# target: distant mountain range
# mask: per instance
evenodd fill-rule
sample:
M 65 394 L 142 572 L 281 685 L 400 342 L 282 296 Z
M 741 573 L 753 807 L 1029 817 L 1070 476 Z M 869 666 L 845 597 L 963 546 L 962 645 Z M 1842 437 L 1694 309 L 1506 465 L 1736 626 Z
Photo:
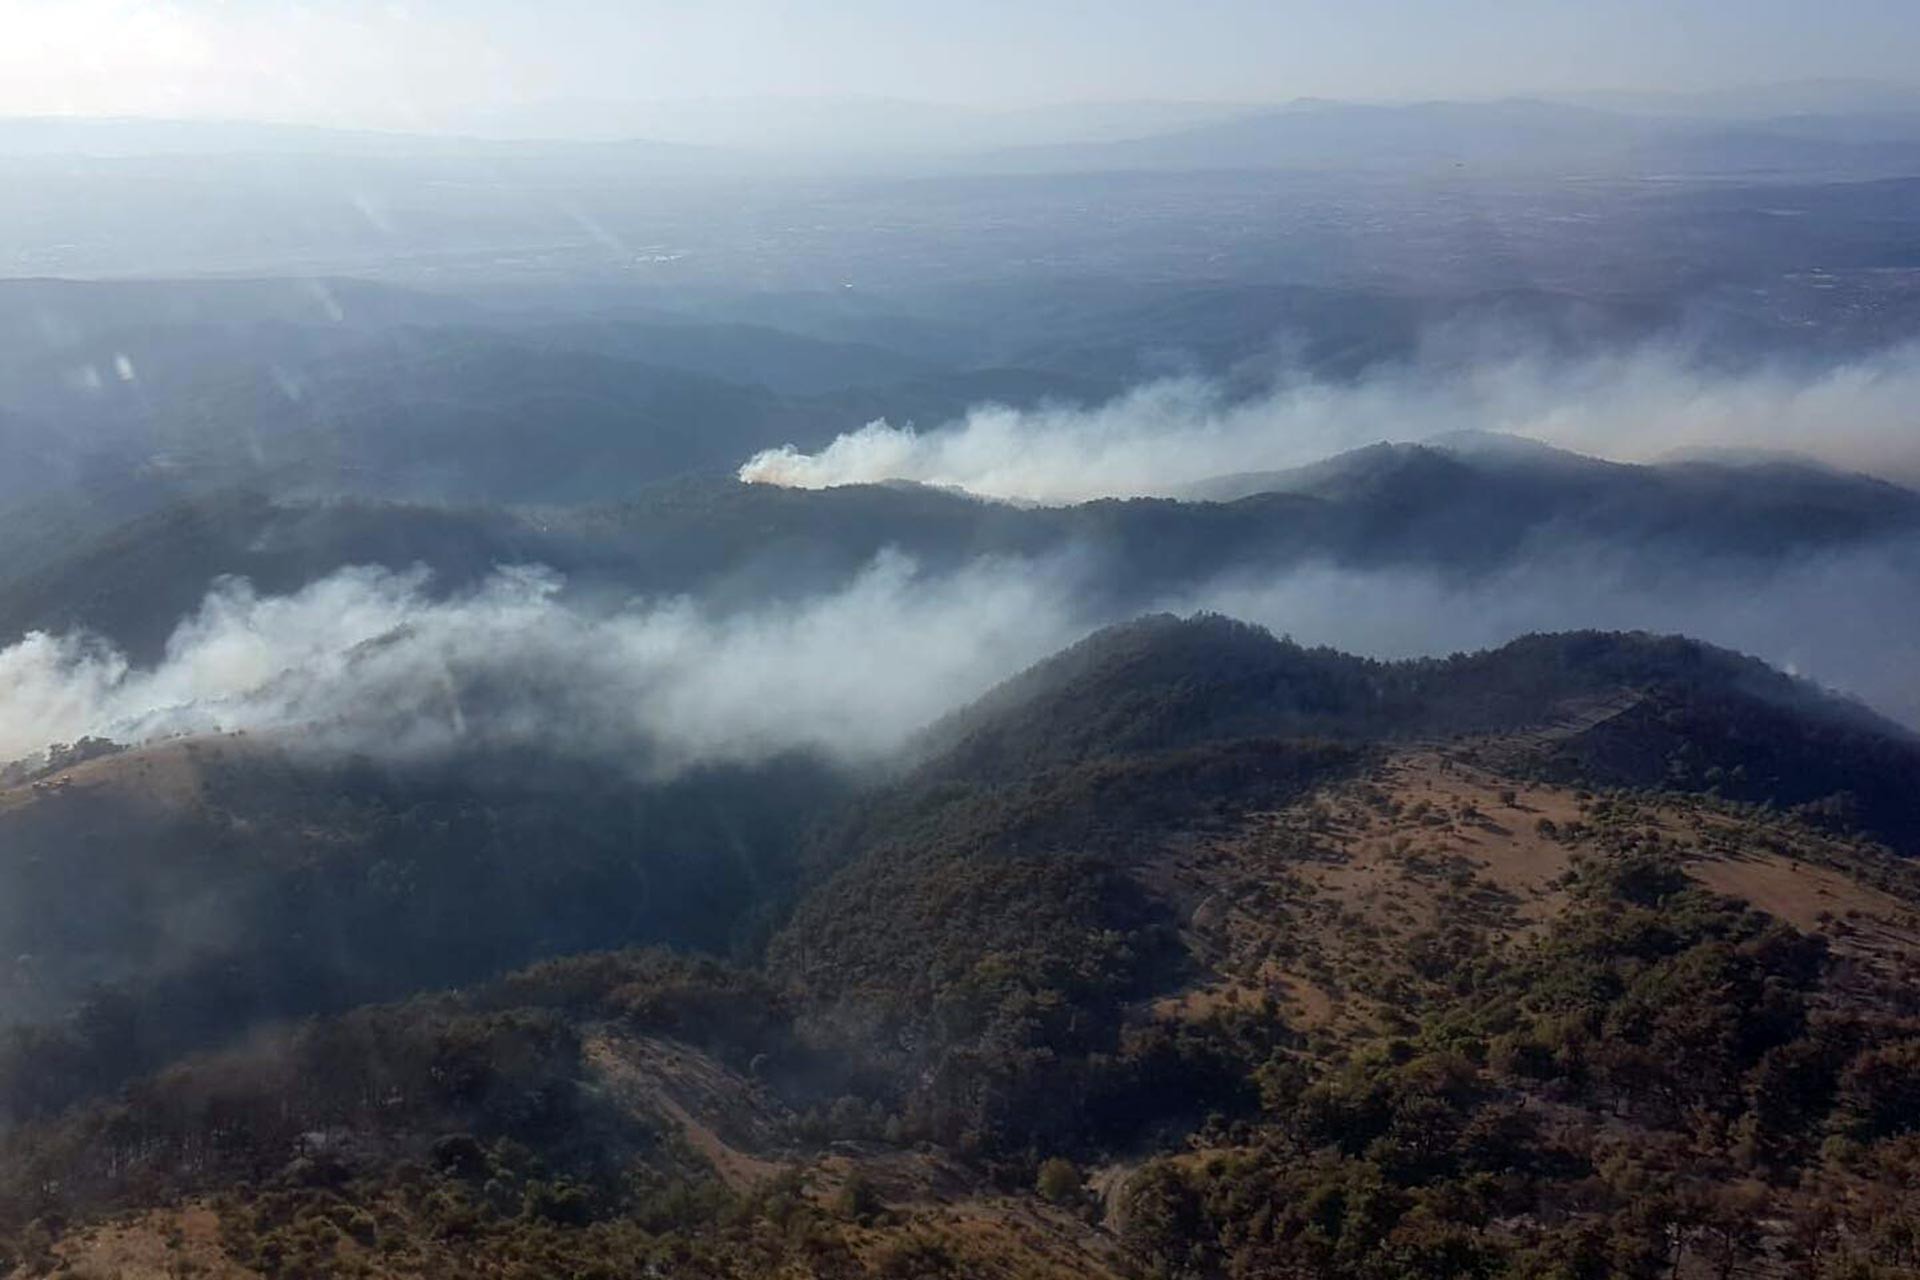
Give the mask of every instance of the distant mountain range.
M 1869 176 L 1913 173 L 1920 164 L 1920 109 L 1770 118 L 1688 117 L 1614 111 L 1592 106 L 1521 99 L 1495 102 L 1439 102 L 1393 106 L 1308 101 L 1152 136 L 1085 145 L 1042 145 L 997 157 L 1006 167 L 1046 171 L 1213 169 L 1345 170 L 1423 174 L 1437 179 L 1457 169 L 1492 178 L 1549 173 L 1572 177 L 1654 177 L 1680 174 Z
M 799 163 L 907 165 L 985 158 L 1043 168 L 1442 165 L 1466 161 L 1525 171 L 1541 165 L 1640 165 L 1688 159 L 1696 165 L 1820 166 L 1818 155 L 1793 140 L 1895 150 L 1826 157 L 1826 167 L 1896 163 L 1920 131 L 1920 88 L 1868 81 L 1806 81 L 1706 92 L 1557 94 L 1496 100 L 1373 103 L 1302 99 L 1288 103 L 1184 102 L 1093 102 L 999 109 L 880 99 L 722 99 L 678 102 L 549 102 L 472 120 L 468 134 L 412 134 L 250 122 L 49 117 L 0 121 L 0 156 L 195 156 L 270 154 L 349 157 L 460 156 L 501 160 L 572 152 L 689 174 L 724 172 L 734 167 L 787 172 Z
M 1120 171 L 1277 170 L 1472 177 L 1743 177 L 1836 180 L 1920 173 L 1920 97 L 1889 88 L 1879 92 L 1783 91 L 1774 96 L 1542 99 L 1375 104 L 1304 100 L 1280 106 L 1185 104 L 1100 104 L 997 113 L 894 103 L 715 104 L 637 113 L 625 134 L 612 124 L 620 115 L 591 118 L 592 141 L 401 134 L 248 123 L 47 118 L 0 120 L 0 163 L 29 164 L 47 160 L 214 165 L 276 163 L 322 176 L 328 165 L 384 166 L 409 160 L 461 172 L 479 164 L 532 181 L 599 170 L 653 181 L 846 174 L 1056 174 Z

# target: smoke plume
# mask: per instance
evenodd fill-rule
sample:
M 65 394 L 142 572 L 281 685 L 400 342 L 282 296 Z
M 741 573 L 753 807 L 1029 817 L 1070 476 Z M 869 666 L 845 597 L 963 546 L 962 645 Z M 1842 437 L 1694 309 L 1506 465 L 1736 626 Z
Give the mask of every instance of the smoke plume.
M 790 447 L 760 452 L 739 470 L 741 480 L 809 489 L 898 479 L 961 489 L 987 498 L 1060 505 L 1103 497 L 1184 496 L 1209 478 L 1302 465 L 1342 450 L 1384 440 L 1418 440 L 1466 430 L 1513 433 L 1614 460 L 1647 460 L 1684 450 L 1751 449 L 1809 453 L 1829 463 L 1911 481 L 1920 477 L 1920 347 L 1907 346 L 1839 366 L 1813 369 L 1773 365 L 1736 372 L 1703 368 L 1669 347 L 1653 347 L 1580 361 L 1531 356 L 1467 364 L 1419 361 L 1348 383 L 1295 379 L 1254 400 L 1233 400 L 1214 383 L 1190 379 L 1155 382 L 1098 407 L 976 408 L 959 421 L 925 431 L 876 422 L 842 436 L 811 455 Z
M 1920 633 L 1920 548 L 1905 544 L 1823 554 L 1736 575 L 1709 561 L 1653 567 L 1617 548 L 1570 547 L 1470 579 L 1411 569 L 1358 570 L 1320 562 L 1241 569 L 1141 606 L 1119 604 L 1092 558 L 981 559 L 951 573 L 928 574 L 900 555 L 882 555 L 846 585 L 802 600 L 727 613 L 682 597 L 599 611 L 563 601 L 558 576 L 537 568 L 507 569 L 468 595 L 433 599 L 425 575 L 349 568 L 284 597 L 261 597 L 240 581 L 222 581 L 174 632 L 162 660 L 142 668 L 96 638 L 35 634 L 0 652 L 0 758 L 29 758 L 51 743 L 98 735 L 125 742 L 234 730 L 275 733 L 316 750 L 411 758 L 469 746 L 522 745 L 579 756 L 616 754 L 653 778 L 712 763 L 750 763 L 801 749 L 856 766 L 890 761 L 915 730 L 1094 628 L 1149 608 L 1228 613 L 1303 641 L 1388 659 L 1494 646 L 1525 632 L 1593 627 L 1685 633 L 1747 652 L 1867 700 L 1881 710 L 1920 727 L 1920 685 L 1913 673 L 1911 636 Z
M 318 748 L 404 756 L 468 745 L 515 743 L 573 752 L 626 751 L 649 773 L 665 774 L 701 764 L 760 760 L 792 750 L 815 750 L 854 764 L 880 759 L 917 727 L 1075 636 L 1052 565 L 1024 563 L 1016 569 L 989 561 L 934 579 L 900 556 L 884 555 L 842 588 L 799 602 L 724 614 L 687 599 L 646 601 L 613 612 L 594 612 L 561 601 L 558 577 L 542 569 L 508 569 L 465 597 L 432 599 L 424 575 L 349 568 L 283 597 L 259 597 L 244 581 L 222 581 L 173 633 L 161 662 L 143 669 L 95 638 L 33 634 L 0 654 L 0 759 L 29 757 L 51 743 L 95 735 L 133 743 L 179 734 L 243 730 L 287 733 Z

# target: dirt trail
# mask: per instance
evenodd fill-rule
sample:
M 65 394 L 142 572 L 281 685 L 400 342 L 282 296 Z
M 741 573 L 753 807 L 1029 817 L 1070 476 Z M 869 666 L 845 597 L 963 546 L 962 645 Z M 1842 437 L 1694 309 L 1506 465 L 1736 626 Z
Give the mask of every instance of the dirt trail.
M 1100 1224 L 1106 1231 L 1117 1237 L 1123 1234 L 1126 1226 L 1125 1211 L 1125 1190 L 1130 1180 L 1146 1164 L 1143 1159 L 1117 1161 L 1090 1169 L 1085 1179 L 1086 1189 L 1100 1207 Z
M 597 1076 L 622 1105 L 673 1124 L 730 1189 L 743 1192 L 785 1171 L 787 1164 L 763 1154 L 777 1147 L 783 1114 L 755 1083 L 687 1046 L 648 1037 L 625 1036 L 601 1028 L 585 1041 L 585 1058 Z
M 1572 739 L 1595 729 L 1631 711 L 1644 702 L 1646 695 L 1643 691 L 1627 689 L 1597 699 L 1583 699 L 1567 702 L 1557 709 L 1556 718 L 1546 725 L 1529 732 L 1513 735 L 1509 740 L 1522 746 L 1547 746 Z

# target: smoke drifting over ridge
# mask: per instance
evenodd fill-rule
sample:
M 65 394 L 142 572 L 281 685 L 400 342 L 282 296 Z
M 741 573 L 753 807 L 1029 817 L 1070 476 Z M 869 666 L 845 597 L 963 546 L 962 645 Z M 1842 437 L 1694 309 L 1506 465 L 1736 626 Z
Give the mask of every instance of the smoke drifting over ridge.
M 1386 439 L 1419 440 L 1466 430 L 1510 433 L 1618 461 L 1647 460 L 1685 449 L 1751 449 L 1795 452 L 1898 480 L 1920 480 L 1920 346 L 1910 345 L 1823 370 L 1769 366 L 1738 372 L 1700 368 L 1671 348 L 1657 346 L 1584 360 L 1527 357 L 1459 366 L 1419 362 L 1370 375 L 1356 384 L 1294 379 L 1258 399 L 1234 401 L 1217 384 L 1193 379 L 1160 380 L 1093 408 L 981 406 L 959 421 L 925 431 L 876 421 L 809 455 L 791 447 L 759 452 L 739 469 L 742 481 L 806 488 L 902 480 L 964 490 L 984 497 L 1052 505 L 1110 497 L 1180 497 L 1212 478 L 1303 465 L 1340 451 Z
M 1156 600 L 1120 606 L 1091 558 L 981 559 L 951 573 L 927 574 L 899 555 L 884 555 L 842 586 L 796 602 L 723 615 L 688 598 L 647 602 L 596 612 L 564 601 L 557 576 L 540 569 L 510 569 L 463 597 L 432 599 L 424 574 L 345 569 L 288 596 L 262 597 L 235 581 L 218 584 L 198 611 L 180 623 L 161 662 L 144 669 L 95 639 L 36 634 L 0 652 L 0 760 L 31 757 L 49 744 L 94 734 L 133 743 L 176 734 L 244 730 L 282 734 L 321 753 L 358 752 L 405 760 L 468 747 L 515 745 L 580 756 L 614 754 L 656 779 L 707 764 L 746 764 L 807 750 L 855 767 L 889 762 L 918 729 L 1092 629 L 1152 609 L 1224 612 L 1307 642 L 1389 659 L 1495 646 L 1529 631 L 1595 628 L 1683 633 L 1747 652 L 1868 701 L 1883 712 L 1920 727 L 1912 638 L 1920 629 L 1920 547 L 1901 544 L 1830 553 L 1733 576 L 1711 561 L 1655 567 L 1617 549 L 1571 547 L 1468 580 L 1415 569 L 1360 570 L 1322 562 L 1245 567 Z
M 284 597 L 260 597 L 243 582 L 218 582 L 149 668 L 87 635 L 31 635 L 0 653 L 0 762 L 91 734 L 131 743 L 175 734 L 241 730 L 282 732 L 318 748 L 406 757 L 473 745 L 515 744 L 576 753 L 618 752 L 652 775 L 809 749 L 853 765 L 885 761 L 920 727 L 1093 628 L 1153 609 L 1222 611 L 1312 643 L 1390 659 L 1497 645 L 1527 631 L 1596 628 L 1681 632 L 1747 652 L 1860 697 L 1920 727 L 1913 635 L 1920 635 L 1920 549 L 1912 539 L 1730 564 L 1635 544 L 1545 536 L 1491 569 L 1352 568 L 1334 558 L 1195 564 L 1190 581 L 1159 589 L 1133 585 L 1136 567 L 1098 553 L 978 561 L 935 575 L 892 553 L 801 600 L 726 611 L 683 597 L 597 610 L 573 603 L 546 569 L 507 569 L 469 594 L 437 599 L 423 574 L 345 569 Z M 1232 402 L 1213 383 L 1159 381 L 1096 409 L 977 409 L 961 422 L 921 434 L 876 423 L 807 456 L 790 449 L 762 452 L 740 469 L 744 480 L 813 488 L 900 478 L 1044 505 L 1108 496 L 1183 495 L 1217 477 L 1303 464 L 1382 437 L 1430 437 L 1461 430 L 1508 431 L 1611 457 L 1650 457 L 1694 447 L 1794 448 L 1905 479 L 1920 472 L 1920 345 L 1825 370 L 1704 371 L 1662 348 L 1591 360 L 1409 365 L 1353 384 L 1294 381 L 1255 401 Z
M 710 763 L 748 763 L 807 748 L 853 764 L 877 761 L 925 722 L 1076 637 L 1049 565 L 984 563 L 933 580 L 903 558 L 889 554 L 841 587 L 801 602 L 722 616 L 686 599 L 645 602 L 617 612 L 592 612 L 561 602 L 558 577 L 541 569 L 507 569 L 470 595 L 431 600 L 424 575 L 348 568 L 283 597 L 260 597 L 243 582 L 218 583 L 197 613 L 181 622 L 156 666 L 141 669 L 96 639 L 33 634 L 0 654 L 0 759 L 29 757 L 54 742 L 92 735 L 133 743 L 186 732 L 289 731 L 317 749 L 405 757 L 465 746 L 519 744 L 567 752 L 625 751 L 654 776 Z

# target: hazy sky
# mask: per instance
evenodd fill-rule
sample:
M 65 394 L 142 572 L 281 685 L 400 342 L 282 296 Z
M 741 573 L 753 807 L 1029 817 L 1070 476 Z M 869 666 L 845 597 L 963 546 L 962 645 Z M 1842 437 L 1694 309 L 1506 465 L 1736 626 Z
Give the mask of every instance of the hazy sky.
M 480 115 L 556 98 L 643 99 L 761 95 L 863 95 L 1009 105 L 1084 99 L 1486 96 L 1527 90 L 1697 88 L 1799 78 L 1856 77 L 1912 80 L 1920 59 L 1920 4 L 1915 0 L 1169 0 L 856 0 L 805 4 L 782 0 L 0 0 L 0 114 L 211 115 L 398 127 L 461 127 Z

